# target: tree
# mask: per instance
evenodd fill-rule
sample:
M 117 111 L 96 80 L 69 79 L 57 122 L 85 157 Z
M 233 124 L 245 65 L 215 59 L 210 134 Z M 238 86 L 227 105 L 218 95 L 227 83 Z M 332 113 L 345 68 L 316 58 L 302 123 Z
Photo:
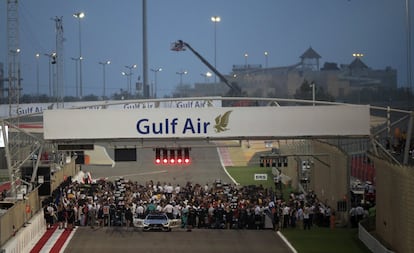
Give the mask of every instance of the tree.
M 312 100 L 312 88 L 309 82 L 305 79 L 304 80 L 301 86 L 296 91 L 294 95 L 294 98 L 297 99 Z
M 305 79 L 300 87 L 296 91 L 294 95 L 295 100 L 296 99 L 311 100 L 313 99 L 312 88 L 312 82 L 310 83 Z M 313 82 L 315 86 L 315 100 L 320 101 L 328 101 L 332 102 L 335 101 L 335 98 L 324 90 L 323 87 L 319 86 L 315 83 Z

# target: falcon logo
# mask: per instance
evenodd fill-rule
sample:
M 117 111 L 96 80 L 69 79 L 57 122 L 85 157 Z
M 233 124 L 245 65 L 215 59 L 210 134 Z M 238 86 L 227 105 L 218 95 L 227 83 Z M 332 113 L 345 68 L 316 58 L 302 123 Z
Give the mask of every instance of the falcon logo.
M 221 115 L 220 115 L 215 118 L 215 122 L 214 129 L 215 127 L 215 132 L 218 133 L 229 130 L 227 127 L 229 122 L 229 118 L 230 114 L 232 111 L 228 111 Z

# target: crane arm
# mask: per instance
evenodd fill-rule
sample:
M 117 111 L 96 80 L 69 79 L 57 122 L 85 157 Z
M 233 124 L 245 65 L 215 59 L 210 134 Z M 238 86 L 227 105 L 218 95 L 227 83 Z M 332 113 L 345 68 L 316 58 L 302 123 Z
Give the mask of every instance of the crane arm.
M 220 80 L 226 84 L 230 89 L 230 93 L 233 95 L 239 95 L 241 94 L 241 90 L 239 86 L 238 85 L 234 83 L 230 83 L 217 69 L 213 66 L 203 57 L 187 43 L 181 40 L 176 41 L 171 49 L 175 51 L 183 51 L 187 48 L 195 55 L 213 72 L 218 76 Z

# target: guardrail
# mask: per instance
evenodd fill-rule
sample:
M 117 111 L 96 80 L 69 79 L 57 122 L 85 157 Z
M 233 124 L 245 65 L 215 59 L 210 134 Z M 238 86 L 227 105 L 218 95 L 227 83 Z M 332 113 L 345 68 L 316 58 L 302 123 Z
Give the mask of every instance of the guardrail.
M 366 246 L 369 249 L 373 252 L 378 253 L 393 253 L 395 252 L 388 249 L 370 233 L 369 232 L 364 226 L 369 227 L 372 222 L 375 224 L 375 220 L 373 216 L 372 218 L 366 220 L 359 223 L 358 228 L 358 237 Z

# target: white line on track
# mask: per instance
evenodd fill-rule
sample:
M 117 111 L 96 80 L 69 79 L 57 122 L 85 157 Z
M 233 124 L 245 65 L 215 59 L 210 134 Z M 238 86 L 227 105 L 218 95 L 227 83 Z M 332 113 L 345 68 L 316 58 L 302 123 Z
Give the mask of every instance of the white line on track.
M 75 227 L 71 232 L 69 236 L 66 240 L 59 252 L 62 253 L 64 252 L 70 241 L 74 235 L 76 231 L 77 228 Z
M 285 243 L 292 251 L 293 253 L 297 253 L 297 251 L 286 238 L 280 231 L 277 231 L 277 234 Z
M 233 182 L 234 184 L 239 185 L 239 184 L 228 172 L 225 167 L 220 151 L 218 147 L 217 148 L 217 152 L 220 160 L 221 166 L 222 167 L 224 171 L 227 175 Z

